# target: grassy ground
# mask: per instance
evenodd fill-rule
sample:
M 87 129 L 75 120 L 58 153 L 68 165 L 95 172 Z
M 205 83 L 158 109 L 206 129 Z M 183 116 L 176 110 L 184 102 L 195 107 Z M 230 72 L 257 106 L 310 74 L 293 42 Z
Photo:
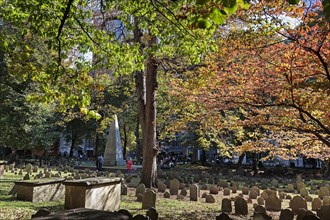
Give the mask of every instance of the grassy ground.
M 177 200 L 175 196 L 170 199 L 164 199 L 162 193 L 158 193 L 157 198 L 156 207 L 160 220 L 169 220 L 180 219 L 184 220 L 193 219 L 215 219 L 215 216 L 220 213 L 220 205 L 221 199 L 225 197 L 229 198 L 235 195 L 227 196 L 222 196 L 222 192 L 215 197 L 217 203 L 211 204 L 205 203 L 202 198 L 197 202 L 193 202 L 189 201 L 189 197 L 187 197 L 183 200 Z M 4 175 L 0 180 L 0 219 L 30 219 L 32 214 L 42 208 L 46 208 L 53 212 L 64 210 L 64 199 L 56 202 L 51 202 L 35 203 L 15 200 L 16 198 L 8 194 L 14 185 L 14 181 L 20 180 L 24 177 L 10 173 L 5 173 Z M 131 183 L 129 184 L 128 195 L 122 197 L 120 208 L 122 209 L 126 209 L 134 215 L 139 214 L 146 215 L 146 210 L 141 210 L 142 204 L 136 201 L 135 190 L 132 186 L 136 186 L 139 181 L 137 178 L 133 178 Z M 238 216 L 230 215 L 235 220 L 251 219 L 251 215 L 253 214 L 253 209 L 252 204 L 257 202 L 253 199 L 253 203 L 249 203 L 249 210 L 250 216 Z M 279 212 L 269 213 L 274 219 L 278 219 Z M 287 209 L 289 200 L 283 200 L 282 207 Z M 200 172 L 204 171 L 204 167 L 194 167 L 194 169 L 198 169 Z M 182 173 L 186 169 L 184 168 L 191 169 L 191 167 L 182 166 Z M 208 191 L 202 189 L 201 195 Z M 309 210 L 312 203 L 308 202 Z M 317 195 L 312 195 L 312 197 L 317 197 Z M 289 194 L 293 197 L 295 195 Z

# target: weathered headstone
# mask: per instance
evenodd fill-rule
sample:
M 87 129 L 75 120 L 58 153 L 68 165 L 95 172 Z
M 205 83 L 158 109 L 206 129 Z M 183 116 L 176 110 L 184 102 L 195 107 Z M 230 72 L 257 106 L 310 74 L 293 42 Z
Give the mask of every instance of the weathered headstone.
M 144 209 L 155 208 L 156 204 L 156 195 L 157 195 L 155 191 L 151 189 L 147 190 L 143 195 L 142 204 L 142 209 Z
M 300 196 L 294 196 L 290 202 L 290 207 L 294 214 L 297 214 L 298 210 L 302 208 L 303 209 L 307 210 L 307 201 Z
M 330 205 L 330 197 L 328 196 L 324 196 L 323 199 L 323 206 L 328 205 Z
M 200 196 L 200 193 L 198 185 L 194 184 L 193 183 L 190 187 L 190 201 L 198 201 L 198 197 Z
M 232 212 L 232 207 L 231 200 L 227 198 L 223 198 L 225 199 L 222 199 L 221 206 L 221 211 L 224 212 L 228 213 Z
M 320 198 L 314 198 L 312 202 L 312 211 L 316 211 L 322 207 L 322 202 Z
M 167 191 L 163 194 L 164 198 L 170 198 L 170 193 Z
M 178 195 L 179 187 L 179 181 L 176 179 L 174 179 L 170 181 L 170 194 L 173 195 Z
M 253 199 L 257 199 L 258 195 L 258 193 L 254 190 L 250 190 L 249 194 L 249 198 Z
M 327 187 L 320 187 L 319 191 L 318 192 L 318 196 L 322 199 L 324 198 L 322 197 L 329 196 L 329 191 Z
M 229 196 L 230 194 L 230 190 L 228 188 L 224 188 L 223 191 L 223 195 L 225 196 Z
M 317 216 L 322 220 L 329 220 L 330 218 L 330 205 L 325 205 L 327 206 L 322 206 L 321 209 L 317 210 Z
M 301 197 L 306 198 L 304 197 L 308 196 L 308 190 L 305 188 L 300 188 L 300 191 L 299 192 Z
M 151 208 L 147 211 L 147 215 L 150 219 L 151 220 L 158 220 L 158 214 L 156 209 L 155 208 Z
M 281 210 L 281 211 L 279 220 L 293 220 L 294 216 L 293 212 L 289 209 L 285 209 Z
M 158 192 L 164 193 L 166 189 L 166 186 L 163 182 L 159 182 L 158 185 Z
M 307 215 L 306 211 L 307 210 L 302 208 L 298 210 L 297 213 L 297 219 L 295 220 L 302 220 L 304 216 L 306 216 Z
M 142 194 L 143 195 L 146 189 L 145 185 L 142 183 L 141 184 L 140 183 L 136 189 L 136 190 L 135 196 L 139 196 L 137 195 Z
M 229 214 L 223 213 L 222 213 L 218 216 L 216 216 L 216 220 L 233 220 L 227 215 Z
M 215 199 L 213 195 L 207 195 L 205 199 L 205 202 L 208 203 L 215 203 Z
M 184 189 L 182 189 L 180 193 L 180 195 L 187 196 L 187 191 Z
M 320 220 L 320 218 L 314 215 L 307 215 L 303 217 L 302 220 Z
M 265 199 L 265 206 L 266 210 L 273 211 L 280 211 L 281 209 L 281 200 L 275 195 L 271 194 L 270 196 L 269 194 L 269 197 Z
M 248 195 L 249 193 L 249 187 L 245 186 L 242 188 L 242 194 L 244 195 Z
M 123 149 L 121 143 L 120 133 L 118 124 L 118 120 L 116 115 L 114 115 L 114 117 L 109 129 L 109 132 L 107 136 L 106 145 L 104 155 L 104 166 L 125 166 L 126 162 L 123 158 Z
M 265 207 L 264 207 L 261 205 L 257 205 L 256 207 L 255 205 L 254 211 L 257 213 L 266 213 L 266 211 Z
M 260 205 L 264 205 L 265 204 L 265 200 L 261 197 L 258 197 L 257 199 L 257 203 Z
M 127 195 L 128 188 L 127 188 L 126 184 L 122 183 L 121 186 L 121 195 Z
M 248 215 L 248 208 L 247 203 L 245 199 L 241 197 L 236 197 L 235 202 L 235 214 L 238 215 Z
M 293 184 L 288 184 L 287 187 L 287 191 L 290 192 L 294 192 L 294 188 Z
M 212 194 L 217 195 L 219 191 L 219 188 L 215 185 L 211 185 L 210 188 L 210 194 Z

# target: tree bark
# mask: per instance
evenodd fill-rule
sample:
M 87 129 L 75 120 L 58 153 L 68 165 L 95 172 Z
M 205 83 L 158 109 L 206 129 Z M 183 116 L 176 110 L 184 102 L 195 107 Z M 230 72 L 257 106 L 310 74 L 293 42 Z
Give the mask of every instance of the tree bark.
M 143 139 L 143 159 L 142 168 L 141 183 L 144 183 L 147 188 L 156 187 L 157 169 L 157 163 L 156 158 L 158 150 L 157 145 L 156 120 L 156 101 L 157 79 L 157 68 L 158 66 L 156 60 L 149 53 L 146 63 L 146 97 L 144 122 Z M 151 37 L 148 47 L 152 47 L 156 42 L 156 37 Z
M 246 152 L 242 153 L 239 157 L 239 158 L 236 168 L 237 168 L 241 167 L 243 159 L 244 159 L 245 153 Z
M 124 140 L 123 153 L 123 157 L 126 161 L 127 144 L 127 132 L 126 125 L 125 123 L 123 127 L 124 135 Z

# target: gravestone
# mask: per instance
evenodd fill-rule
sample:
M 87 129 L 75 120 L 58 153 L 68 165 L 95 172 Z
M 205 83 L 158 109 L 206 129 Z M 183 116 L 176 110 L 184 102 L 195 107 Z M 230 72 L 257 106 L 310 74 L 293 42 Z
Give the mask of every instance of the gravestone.
M 323 199 L 323 206 L 328 205 L 330 205 L 330 197 L 328 196 L 324 196 Z
M 116 212 L 119 213 L 123 215 L 127 216 L 128 219 L 132 219 L 133 218 L 132 214 L 127 210 L 125 209 L 121 209 Z
M 222 213 L 218 216 L 216 216 L 216 220 L 233 220 L 227 215 L 229 214 L 223 213 Z
M 255 212 L 258 213 L 266 213 L 266 211 L 265 207 L 264 207 L 260 205 L 256 205 L 254 209 Z
M 135 196 L 139 196 L 137 195 L 142 194 L 143 195 L 146 189 L 145 185 L 142 183 L 140 183 L 136 189 L 136 190 Z
M 330 218 L 330 205 L 325 205 L 327 206 L 322 206 L 321 209 L 317 210 L 317 216 L 322 220 L 329 220 Z
M 272 220 L 272 218 L 265 213 L 254 213 L 253 220 Z
M 241 197 L 236 197 L 235 202 L 235 214 L 238 215 L 248 215 L 248 208 L 247 203 L 245 199 Z
M 109 130 L 109 132 L 107 136 L 106 145 L 104 155 L 104 166 L 125 166 L 126 162 L 123 158 L 123 149 L 121 143 L 120 133 L 118 124 L 118 120 L 116 115 L 114 115 L 114 119 L 111 124 Z
M 293 184 L 288 184 L 287 187 L 287 191 L 290 192 L 294 192 L 294 188 Z
M 267 192 L 263 191 L 261 194 L 261 197 L 264 199 L 268 198 L 268 196 Z
M 294 215 L 292 211 L 289 209 L 282 209 L 280 215 L 279 220 L 292 220 L 294 219 Z
M 179 187 L 179 181 L 176 179 L 174 179 L 170 181 L 170 194 L 173 195 L 178 195 Z
M 132 220 L 147 220 L 149 219 L 144 216 L 140 214 L 137 215 L 132 218 Z
M 230 194 L 230 190 L 228 188 L 224 188 L 223 191 L 223 195 L 225 196 L 229 196 Z
M 251 199 L 257 199 L 258 195 L 258 193 L 254 190 L 250 190 L 249 197 Z
M 302 220 L 320 220 L 320 218 L 314 215 L 307 215 L 303 217 Z
M 316 211 L 322 207 L 322 202 L 320 198 L 314 198 L 312 202 L 312 211 Z
M 142 202 L 143 200 L 143 195 L 142 194 L 138 194 L 136 197 L 136 201 L 138 202 Z
M 302 208 L 297 211 L 297 216 L 296 220 L 302 220 L 303 217 L 307 215 L 306 211 L 307 210 Z
M 147 215 L 150 219 L 151 220 L 158 220 L 158 214 L 156 209 L 155 208 L 151 208 L 147 211 Z
M 221 211 L 224 212 L 228 213 L 232 212 L 232 207 L 231 200 L 227 198 L 223 198 L 225 199 L 222 199 L 221 206 Z
M 305 188 L 301 188 L 300 191 L 300 196 L 304 198 L 307 196 L 308 196 L 308 190 Z
M 261 197 L 258 197 L 257 199 L 257 203 L 260 205 L 264 205 L 265 204 L 265 200 Z
M 215 199 L 213 195 L 207 195 L 205 199 L 206 203 L 215 203 Z
M 149 189 L 143 194 L 142 205 L 142 209 L 144 209 L 155 208 L 156 202 L 156 195 L 157 195 L 155 191 L 151 189 Z
M 182 189 L 180 193 L 180 195 L 187 196 L 187 191 L 184 189 Z
M 193 183 L 190 187 L 190 201 L 198 201 L 198 197 L 200 196 L 200 193 L 198 185 L 194 184 Z
M 294 196 L 290 202 L 290 207 L 294 214 L 296 214 L 300 208 L 307 210 L 307 201 L 300 196 Z
M 320 187 L 319 191 L 318 192 L 318 196 L 322 199 L 324 198 L 322 197 L 329 196 L 329 192 L 328 188 L 324 187 Z
M 162 182 L 161 181 L 158 185 L 158 192 L 160 192 L 164 193 L 166 189 L 166 185 Z
M 210 188 L 210 194 L 212 194 L 217 195 L 219 191 L 218 187 L 215 185 L 211 185 Z
M 249 187 L 245 186 L 242 188 L 242 194 L 244 195 L 248 195 L 249 193 Z
M 165 197 L 163 198 L 170 198 L 170 193 L 167 191 L 166 191 L 163 196 Z
M 281 200 L 275 195 L 271 194 L 270 196 L 269 194 L 269 197 L 265 199 L 265 206 L 266 210 L 273 211 L 281 211 Z

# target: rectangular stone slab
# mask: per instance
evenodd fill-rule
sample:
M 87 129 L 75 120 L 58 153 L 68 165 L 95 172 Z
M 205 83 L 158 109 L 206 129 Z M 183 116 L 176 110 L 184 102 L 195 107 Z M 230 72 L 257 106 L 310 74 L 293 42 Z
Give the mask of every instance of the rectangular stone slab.
M 95 209 L 99 210 L 110 211 L 114 211 L 119 209 L 121 197 L 121 178 L 89 178 L 85 179 L 77 180 L 73 180 L 62 182 L 65 186 L 65 209 L 84 208 Z
M 16 181 L 15 184 L 17 191 L 17 199 L 19 200 L 35 202 L 39 202 L 54 201 L 58 200 L 64 197 L 65 195 L 65 188 L 63 184 L 62 186 L 62 182 L 66 179 L 61 178 L 61 179 L 44 180 L 28 181 Z

